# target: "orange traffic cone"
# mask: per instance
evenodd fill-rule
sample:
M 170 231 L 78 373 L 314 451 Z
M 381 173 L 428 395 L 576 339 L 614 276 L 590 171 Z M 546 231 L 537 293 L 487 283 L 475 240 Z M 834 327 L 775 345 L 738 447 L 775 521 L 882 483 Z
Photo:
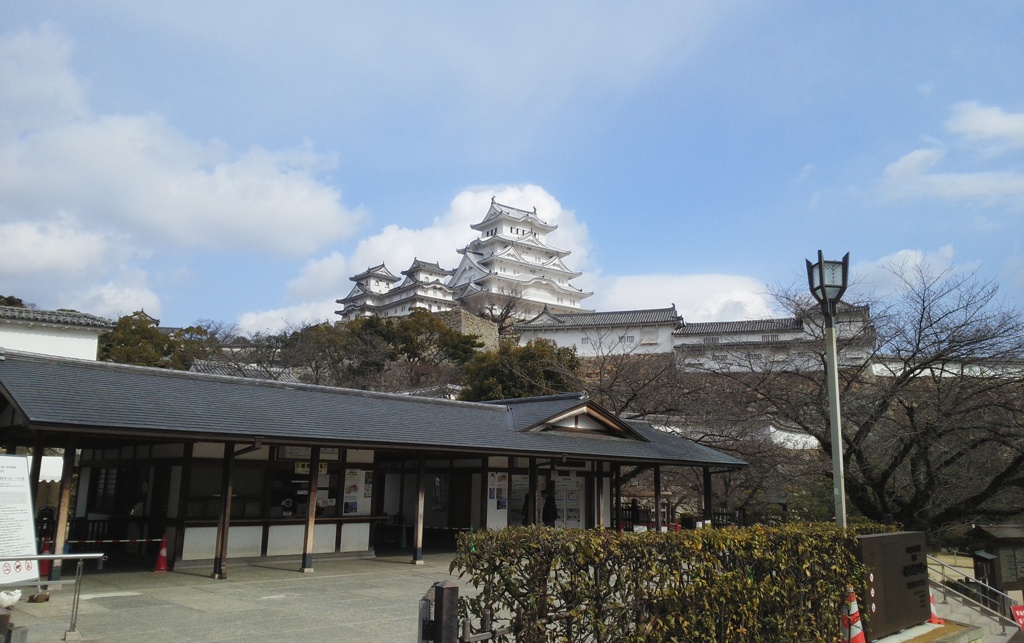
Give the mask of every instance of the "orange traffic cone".
M 848 591 L 848 596 L 841 617 L 841 627 L 842 641 L 845 643 L 866 643 L 866 639 L 863 628 L 855 594 L 851 586 Z
M 153 570 L 155 572 L 168 572 L 167 555 L 167 543 L 166 534 L 164 534 L 162 538 L 158 555 L 155 566 Z
M 934 624 L 944 624 L 944 620 L 940 619 L 937 613 L 936 605 L 932 591 L 930 586 L 929 588 L 929 593 L 931 614 L 928 622 Z
M 51 560 L 41 560 L 39 563 L 39 572 L 41 576 L 48 577 L 51 570 Z M 42 549 L 41 554 L 44 555 L 51 554 L 50 541 L 48 537 L 43 537 L 42 542 Z

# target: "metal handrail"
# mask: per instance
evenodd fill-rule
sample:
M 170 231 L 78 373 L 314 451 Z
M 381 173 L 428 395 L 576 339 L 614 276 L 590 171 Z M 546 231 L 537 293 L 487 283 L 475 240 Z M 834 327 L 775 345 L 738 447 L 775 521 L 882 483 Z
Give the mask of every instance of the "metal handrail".
M 928 554 L 929 568 L 937 566 L 942 580 L 938 583 L 938 587 L 942 594 L 942 603 L 947 604 L 947 593 L 952 592 L 960 599 L 977 607 L 984 613 L 990 614 L 996 618 L 1005 634 L 1007 625 L 1018 627 L 1015 619 L 997 610 L 958 591 L 953 587 L 946 584 L 947 579 L 959 582 L 969 583 L 978 587 L 993 603 L 998 600 L 1000 604 L 1008 606 L 1016 605 L 1017 601 L 1007 594 L 996 589 L 983 582 L 963 573 L 960 569 L 949 565 Z M 947 576 L 946 569 L 955 570 L 955 574 Z
M 76 573 L 74 584 L 71 618 L 68 629 L 65 633 L 65 640 L 73 640 L 68 638 L 69 633 L 73 638 L 77 633 L 76 628 L 79 602 L 81 594 L 81 580 L 85 560 L 102 560 L 106 558 L 105 554 L 100 553 L 76 553 L 9 556 L 0 557 L 0 562 L 13 562 L 26 560 L 41 561 L 60 561 L 64 559 L 77 560 Z M 46 583 L 39 581 L 37 585 L 54 583 L 52 582 Z

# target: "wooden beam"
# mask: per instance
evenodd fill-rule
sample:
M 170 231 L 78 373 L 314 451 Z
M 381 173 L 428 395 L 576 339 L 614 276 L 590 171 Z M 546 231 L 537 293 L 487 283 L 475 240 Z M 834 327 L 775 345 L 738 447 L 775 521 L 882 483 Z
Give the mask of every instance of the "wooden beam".
M 425 501 L 425 458 L 421 455 L 418 462 L 417 477 L 417 504 L 413 536 L 413 555 L 412 564 L 423 564 L 423 533 Z
M 713 509 L 712 502 L 712 482 L 710 469 L 707 467 L 702 467 L 703 477 L 703 502 L 704 506 L 703 515 L 703 519 L 706 527 L 712 526 Z
M 530 525 L 538 524 L 539 520 L 538 511 L 539 503 L 537 502 L 538 494 L 538 470 L 536 458 L 529 458 L 529 508 L 528 513 Z
M 178 509 L 176 513 L 176 519 L 175 540 L 173 546 L 173 556 L 169 556 L 169 563 L 173 569 L 174 562 L 183 558 L 186 523 L 188 512 L 188 501 L 190 494 L 193 465 L 193 442 L 187 442 L 182 445 L 184 449 L 181 467 Z
M 52 553 L 62 552 L 67 538 L 68 517 L 71 510 L 70 502 L 76 455 L 76 443 L 75 439 L 70 439 L 65 445 L 59 491 L 58 504 L 56 508 L 54 539 Z M 49 580 L 56 581 L 61 580 L 62 560 L 58 559 L 52 562 Z
M 33 513 L 37 516 L 40 509 L 39 486 L 41 474 L 41 467 L 44 450 L 42 439 L 40 433 L 36 431 L 32 451 L 32 459 L 30 463 L 30 478 L 29 482 L 33 505 Z
M 623 531 L 622 516 L 621 478 L 621 465 L 615 463 L 614 468 L 614 513 L 614 528 L 620 531 Z
M 489 458 L 485 456 L 482 460 L 481 486 L 480 484 L 481 499 L 479 504 L 480 512 L 480 518 L 479 523 L 477 526 L 479 532 L 487 529 L 488 505 L 489 469 Z M 511 513 L 506 510 L 506 517 Z
M 316 512 L 316 505 L 319 471 L 320 447 L 316 446 L 311 447 L 309 467 L 308 482 L 307 513 L 301 571 L 307 573 L 314 571 L 312 556 L 314 541 L 314 536 Z
M 595 495 L 597 508 L 595 526 L 598 529 L 605 529 L 604 494 L 604 487 L 603 462 L 599 461 L 595 463 L 596 474 L 593 478 L 596 484 Z
M 234 442 L 226 442 L 224 446 L 224 450 L 222 470 L 221 499 L 221 513 L 218 523 L 215 549 L 214 568 L 211 577 L 215 579 L 227 579 L 225 563 L 227 552 L 233 485 Z
M 662 506 L 661 479 L 661 469 L 659 465 L 655 465 L 653 470 L 654 476 L 654 503 L 655 514 L 654 523 L 655 531 L 660 532 L 663 523 L 661 514 Z

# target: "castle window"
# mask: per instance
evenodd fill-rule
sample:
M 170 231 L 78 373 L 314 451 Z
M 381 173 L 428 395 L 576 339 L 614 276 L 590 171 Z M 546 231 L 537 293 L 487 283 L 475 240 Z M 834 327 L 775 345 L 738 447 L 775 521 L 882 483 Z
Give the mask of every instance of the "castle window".
M 771 334 L 769 335 L 762 335 L 762 342 L 769 343 L 779 342 L 779 334 Z
M 583 337 L 581 340 L 581 344 L 584 345 L 589 345 L 590 343 L 590 338 L 588 337 Z
M 705 337 L 702 342 L 706 345 L 712 345 L 719 344 L 721 338 L 717 337 Z

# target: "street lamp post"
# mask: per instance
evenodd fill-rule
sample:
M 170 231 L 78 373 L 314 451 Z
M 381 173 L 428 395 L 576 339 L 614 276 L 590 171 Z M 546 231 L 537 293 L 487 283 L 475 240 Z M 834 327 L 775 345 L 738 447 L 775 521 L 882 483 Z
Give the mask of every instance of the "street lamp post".
M 838 366 L 838 355 L 834 322 L 836 307 L 847 287 L 849 267 L 849 252 L 839 261 L 828 261 L 824 260 L 822 251 L 818 250 L 818 263 L 806 262 L 809 286 L 811 293 L 820 304 L 825 324 L 826 365 L 830 413 L 830 421 L 832 448 L 835 518 L 837 527 L 846 528 L 846 504 L 844 478 L 843 447 L 839 393 Z

